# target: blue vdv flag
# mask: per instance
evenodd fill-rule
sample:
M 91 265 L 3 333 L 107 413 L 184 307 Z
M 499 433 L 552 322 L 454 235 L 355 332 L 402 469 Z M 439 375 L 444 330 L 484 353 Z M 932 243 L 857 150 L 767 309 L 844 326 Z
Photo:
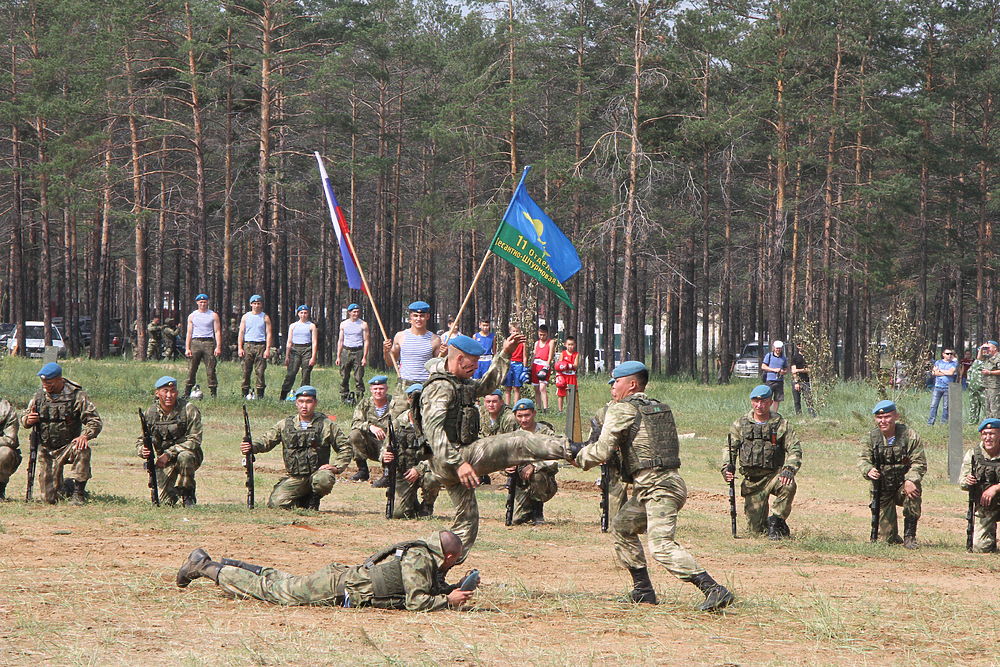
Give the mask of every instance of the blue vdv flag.
M 527 193 L 525 184 L 526 176 L 532 167 L 526 166 L 504 217 L 503 222 L 517 229 L 519 233 L 533 245 L 541 251 L 542 258 L 559 282 L 563 283 L 581 269 L 582 265 L 578 255 L 572 243 Z

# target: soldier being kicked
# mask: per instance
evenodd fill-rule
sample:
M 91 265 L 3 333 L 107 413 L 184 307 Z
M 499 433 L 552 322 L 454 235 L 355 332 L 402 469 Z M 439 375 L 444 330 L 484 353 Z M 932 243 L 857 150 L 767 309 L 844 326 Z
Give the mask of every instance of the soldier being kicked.
M 422 389 L 422 385 L 415 383 L 406 388 L 405 393 L 411 408 L 397 417 L 393 423 L 395 437 L 394 442 L 398 452 L 398 458 L 388 451 L 388 438 L 382 450 L 381 459 L 386 469 L 394 460 L 397 461 L 395 482 L 396 486 L 395 501 L 392 518 L 409 519 L 432 515 L 435 501 L 442 485 L 433 475 L 427 462 L 431 454 L 426 440 L 413 423 L 412 400 Z M 423 494 L 422 502 L 417 502 L 418 488 Z
M 970 492 L 974 503 L 974 526 L 972 550 L 977 553 L 989 553 L 997 551 L 996 535 L 997 531 L 997 523 L 1000 518 L 1000 502 L 995 501 L 1000 489 L 1000 419 L 988 418 L 983 420 L 979 426 L 981 442 L 965 453 L 960 474 L 960 484 L 962 489 Z
M 877 483 L 880 493 L 879 537 L 891 544 L 902 544 L 909 549 L 917 548 L 916 537 L 917 525 L 921 512 L 921 480 L 927 469 L 927 465 L 923 441 L 913 429 L 904 424 L 898 422 L 899 416 L 895 404 L 887 399 L 876 404 L 872 411 L 876 427 L 862 440 L 858 468 L 866 479 Z M 897 504 L 903 506 L 904 526 L 903 540 L 899 538 L 896 509 Z
M 155 403 L 145 411 L 144 416 L 150 435 L 156 459 L 157 484 L 162 502 L 172 505 L 180 499 L 184 507 L 196 505 L 196 493 L 195 472 L 203 462 L 202 439 L 203 431 L 200 410 L 192 403 L 178 398 L 177 379 L 164 375 L 155 382 Z M 137 440 L 137 454 L 145 460 L 150 453 L 141 436 Z
M 543 509 L 544 503 L 554 497 L 558 489 L 555 477 L 559 467 L 556 461 L 535 461 L 518 466 L 512 466 L 505 471 L 510 475 L 516 474 L 519 478 L 515 494 L 515 502 L 513 524 L 518 525 L 529 523 L 536 525 L 545 524 Z M 528 432 L 550 435 L 556 435 L 550 423 L 536 420 L 536 410 L 534 402 L 530 399 L 523 398 L 514 403 L 513 414 L 521 429 Z
M 0 500 L 7 500 L 6 489 L 10 477 L 15 472 L 21 463 L 22 457 L 19 449 L 17 412 L 6 399 L 0 399 Z
M 730 445 L 739 463 L 739 472 L 743 477 L 740 494 L 744 499 L 744 511 L 750 532 L 758 536 L 766 530 L 769 539 L 778 540 L 789 537 L 790 533 L 786 520 L 790 513 L 796 490 L 795 476 L 801 466 L 802 447 L 787 420 L 776 413 L 771 415 L 772 391 L 768 385 L 758 385 L 749 393 L 752 409 L 733 423 L 730 428 L 730 439 L 723 451 L 722 476 L 727 483 L 733 480 L 736 472 L 731 465 Z M 776 496 L 769 516 L 769 498 Z
M 324 414 L 316 411 L 317 401 L 317 390 L 309 385 L 302 385 L 295 393 L 297 413 L 280 421 L 266 433 L 262 441 L 253 444 L 245 440 L 241 443 L 240 450 L 242 454 L 268 452 L 281 443 L 287 476 L 280 479 L 273 489 L 268 501 L 268 507 L 287 509 L 297 507 L 318 510 L 322 497 L 330 493 L 336 481 L 336 475 L 342 472 L 351 461 L 351 448 L 339 427 Z M 331 451 L 336 458 L 331 464 Z
M 56 504 L 63 485 L 63 468 L 67 465 L 72 466 L 68 481 L 72 482 L 72 503 L 79 505 L 86 502 L 86 483 L 91 477 L 91 441 L 99 435 L 103 425 L 94 405 L 79 385 L 63 378 L 61 365 L 51 362 L 43 366 L 37 374 L 41 381 L 42 387 L 31 400 L 21 421 L 23 427 L 28 428 L 38 424 L 40 444 L 38 455 L 38 480 L 45 503 Z
M 370 394 L 359 401 L 353 412 L 352 422 L 348 440 L 354 452 L 354 458 L 359 471 L 351 477 L 351 481 L 367 481 L 370 476 L 367 460 L 377 461 L 386 439 L 389 422 L 397 417 L 405 408 L 401 401 L 397 404 L 396 397 L 388 394 L 388 377 L 384 375 L 377 375 L 368 380 Z M 378 488 L 388 487 L 388 477 L 384 475 L 372 485 Z

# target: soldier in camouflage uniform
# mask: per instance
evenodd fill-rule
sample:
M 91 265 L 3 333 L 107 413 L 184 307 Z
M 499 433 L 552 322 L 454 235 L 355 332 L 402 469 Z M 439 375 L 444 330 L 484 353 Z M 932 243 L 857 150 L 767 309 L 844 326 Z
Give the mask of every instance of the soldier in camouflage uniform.
M 359 471 L 350 480 L 355 481 L 367 481 L 370 477 L 367 460 L 378 461 L 386 439 L 389 422 L 399 416 L 406 408 L 404 401 L 388 394 L 388 377 L 384 375 L 376 375 L 368 381 L 370 393 L 358 402 L 353 413 L 351 428 L 348 438 L 354 452 L 354 459 Z M 377 488 L 385 488 L 388 484 L 388 478 L 384 475 L 373 484 Z
M 263 440 L 252 444 L 245 440 L 241 443 L 241 454 L 268 452 L 281 443 L 287 476 L 280 479 L 273 489 L 268 501 L 268 506 L 286 509 L 297 507 L 318 510 L 322 498 L 330 493 L 336 481 L 336 476 L 346 468 L 351 458 L 351 448 L 339 427 L 324 414 L 316 411 L 317 390 L 309 385 L 303 385 L 295 392 L 297 413 L 280 421 L 264 435 Z
M 216 562 L 202 549 L 194 550 L 179 570 L 176 579 L 178 587 L 185 587 L 194 579 L 207 576 L 227 592 L 239 598 L 251 597 L 280 605 L 325 605 L 343 607 L 369 607 L 415 611 L 429 611 L 460 607 L 470 600 L 475 591 L 463 591 L 444 582 L 444 575 L 461 557 L 461 540 L 449 530 L 432 534 L 423 541 L 415 540 L 395 544 L 371 556 L 361 565 L 354 566 L 332 563 L 311 575 L 297 576 L 272 568 L 254 565 L 233 559 L 226 559 Z
M 967 375 L 969 414 L 969 423 L 976 424 L 980 423 L 983 411 L 984 393 L 982 370 L 983 366 L 989 355 L 988 353 L 989 347 L 987 343 L 979 348 L 976 360 L 974 360 L 970 367 Z
M 786 520 L 790 513 L 797 486 L 794 478 L 801 466 L 802 447 L 787 420 L 776 413 L 771 414 L 772 390 L 768 385 L 759 385 L 751 391 L 750 398 L 752 409 L 731 424 L 727 446 L 723 448 L 721 471 L 724 479 L 727 483 L 733 480 L 736 472 L 730 462 L 734 457 L 739 463 L 739 472 L 742 476 L 741 495 L 744 499 L 744 511 L 750 532 L 758 536 L 766 530 L 769 539 L 778 540 L 789 537 L 790 533 Z M 773 507 L 769 508 L 770 495 L 776 496 Z
M 558 487 L 555 478 L 559 465 L 554 461 L 535 461 L 518 466 L 509 467 L 506 471 L 510 476 L 517 475 L 513 524 L 518 525 L 529 523 L 540 525 L 545 523 L 543 511 L 543 504 L 555 496 Z M 534 402 L 530 399 L 519 399 L 512 409 L 520 429 L 529 432 L 551 435 L 556 435 L 552 425 L 543 421 L 536 421 L 536 410 Z
M 480 425 L 480 438 L 511 432 L 518 429 L 518 424 L 511 411 L 503 401 L 503 392 L 500 388 L 483 398 L 484 409 L 481 414 Z M 480 478 L 480 484 L 491 484 L 490 475 L 485 475 Z
M 69 478 L 72 488 L 72 503 L 78 505 L 86 502 L 86 483 L 91 477 L 91 441 L 101 433 L 103 423 L 93 404 L 79 385 L 63 378 L 61 365 L 53 362 L 44 365 L 38 373 L 42 387 L 31 400 L 21 420 L 21 427 L 28 428 L 38 425 L 40 441 L 38 456 L 38 480 L 45 503 L 56 504 L 63 485 L 63 467 L 71 465 Z
M 991 340 L 986 343 L 987 349 L 987 356 L 981 368 L 981 375 L 984 398 L 985 418 L 1000 418 L 1000 351 L 997 341 Z
M 177 379 L 165 375 L 155 382 L 155 403 L 143 413 L 149 431 L 156 458 L 157 485 L 162 501 L 173 506 L 179 498 L 185 507 L 196 505 L 196 488 L 195 473 L 203 461 L 202 438 L 203 432 L 200 410 L 192 403 L 178 398 Z M 140 434 L 136 444 L 137 455 L 145 460 L 150 454 Z
M 0 500 L 6 500 L 6 489 L 9 479 L 19 466 L 22 459 L 18 439 L 18 425 L 17 412 L 6 399 L 0 399 Z
M 413 413 L 412 408 L 398 416 L 393 423 L 398 458 L 388 451 L 388 439 L 384 442 L 381 454 L 381 459 L 385 468 L 396 459 L 396 480 L 395 504 L 392 518 L 409 519 L 432 515 L 434 504 L 442 486 L 430 470 L 428 463 L 431 453 L 426 440 L 413 423 Z M 422 389 L 422 385 L 415 383 L 406 388 L 405 393 L 409 405 Z M 418 504 L 417 497 L 418 488 L 423 494 L 423 499 Z
M 147 345 L 146 356 L 147 360 L 157 360 L 161 357 L 160 350 L 162 331 L 163 327 L 161 326 L 159 317 L 154 317 L 147 326 Z
M 642 362 L 626 361 L 612 371 L 611 394 L 614 401 L 607 409 L 598 441 L 589 444 L 575 443 L 572 448 L 577 452 L 575 463 L 586 470 L 607 462 L 617 453 L 619 472 L 624 481 L 633 484 L 633 495 L 614 516 L 612 523 L 617 561 L 632 574 L 634 588 L 630 594 L 631 601 L 656 605 L 658 600 L 650 579 L 639 535 L 646 532 L 652 556 L 679 579 L 696 585 L 706 596 L 700 610 L 713 611 L 729 605 L 734 599 L 732 593 L 715 581 L 675 539 L 677 515 L 687 500 L 686 485 L 680 475 L 679 443 L 672 413 L 668 406 L 648 397 L 644 391 L 648 382 L 648 371 Z
M 163 352 L 163 359 L 173 361 L 177 357 L 176 343 L 179 330 L 176 322 L 172 320 L 165 323 L 161 330 L 161 340 Z
M 974 504 L 974 526 L 972 550 L 977 553 L 997 552 L 997 523 L 1000 518 L 1000 502 L 995 501 L 1000 489 L 1000 419 L 986 418 L 979 426 L 981 442 L 965 452 L 960 475 L 960 487 L 970 493 L 970 499 Z
M 899 416 L 895 403 L 886 399 L 876 404 L 872 411 L 876 426 L 861 442 L 858 468 L 865 478 L 873 482 L 880 492 L 879 536 L 890 544 L 903 543 L 904 547 L 911 549 L 917 548 L 916 538 L 917 526 L 921 513 L 921 479 L 928 469 L 923 441 L 913 429 L 906 425 L 898 422 Z M 903 540 L 899 539 L 896 508 L 897 504 L 903 506 L 904 526 Z
M 470 379 L 478 366 L 478 358 L 484 353 L 481 345 L 472 338 L 462 335 L 449 338 L 447 359 L 433 358 L 425 364 L 430 375 L 421 393 L 419 425 L 427 439 L 432 451 L 431 468 L 447 490 L 456 508 L 456 515 L 452 529 L 463 541 L 466 556 L 474 543 L 478 532 L 479 514 L 475 491 L 481 476 L 515 465 L 540 460 L 557 460 L 569 457 L 569 441 L 565 438 L 518 431 L 479 439 L 479 412 L 476 401 L 496 389 L 507 371 L 511 351 L 525 339 L 518 334 L 507 338 L 500 354 L 496 355 L 488 371 L 478 380 Z

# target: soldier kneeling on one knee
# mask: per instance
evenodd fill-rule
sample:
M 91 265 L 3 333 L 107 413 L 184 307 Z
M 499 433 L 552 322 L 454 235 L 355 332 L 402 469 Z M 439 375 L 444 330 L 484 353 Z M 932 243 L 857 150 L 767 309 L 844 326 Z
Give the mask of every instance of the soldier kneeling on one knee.
M 996 532 L 998 519 L 1000 521 L 1000 503 L 995 499 L 1000 492 L 1000 419 L 986 418 L 979 424 L 981 442 L 966 452 L 963 461 L 960 476 L 960 487 L 969 493 L 969 499 L 973 511 L 972 524 L 972 552 L 997 552 Z
M 155 382 L 155 403 L 144 412 L 144 419 L 148 427 L 156 459 L 157 481 L 161 499 L 168 504 L 175 504 L 179 499 L 185 507 L 196 504 L 195 472 L 203 462 L 202 439 L 203 432 L 200 410 L 192 403 L 178 398 L 177 379 L 165 375 Z M 144 459 L 148 458 L 150 452 L 140 435 L 137 441 L 137 454 Z

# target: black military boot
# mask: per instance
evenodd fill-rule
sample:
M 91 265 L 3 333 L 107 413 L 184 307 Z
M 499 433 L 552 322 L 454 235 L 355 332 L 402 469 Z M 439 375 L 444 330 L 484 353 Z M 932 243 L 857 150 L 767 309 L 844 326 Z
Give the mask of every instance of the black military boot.
M 585 441 L 579 442 L 568 440 L 567 449 L 567 460 L 571 461 L 575 460 L 580 451 L 590 443 Z
M 249 571 L 255 574 L 260 575 L 264 567 L 258 565 L 250 564 L 240 560 L 227 558 L 223 558 L 219 563 L 220 566 L 228 566 L 235 567 Z
M 732 593 L 722 585 L 717 583 L 706 571 L 697 575 L 690 580 L 692 584 L 696 585 L 705 595 L 705 600 L 698 608 L 703 611 L 717 611 L 731 604 L 735 599 Z
M 628 568 L 633 580 L 633 589 L 630 593 L 629 597 L 631 601 L 635 603 L 658 604 L 658 600 L 652 584 L 649 578 L 648 569 L 644 567 L 642 568 Z
M 536 501 L 533 508 L 532 515 L 532 521 L 533 525 L 542 525 L 546 523 L 543 511 L 544 503 Z
M 420 503 L 417 509 L 417 516 L 421 518 L 429 517 L 433 517 L 434 507 L 434 501 L 429 501 L 424 500 L 424 501 Z
M 255 391 L 255 399 L 260 400 L 264 399 L 265 393 L 265 389 L 263 388 L 257 388 Z
M 783 539 L 784 538 L 790 538 L 790 529 L 785 519 L 779 517 L 779 531 Z
M 381 477 L 377 480 L 372 483 L 373 488 L 387 488 L 389 485 L 389 476 L 386 470 L 383 468 L 383 473 Z
M 194 488 L 189 489 L 185 488 L 177 488 L 177 494 L 183 507 L 190 507 L 197 504 L 195 492 Z
M 217 397 L 217 387 L 209 387 L 210 395 L 213 399 Z
M 490 485 L 491 481 L 490 476 L 487 474 L 479 477 L 480 486 L 481 485 Z
M 71 499 L 71 503 L 74 505 L 83 505 L 87 503 L 86 488 L 86 481 L 75 481 Z
M 368 481 L 370 478 L 370 473 L 367 460 L 363 459 L 357 459 L 356 462 L 358 469 L 357 473 L 351 477 L 351 481 Z
M 904 525 L 903 546 L 907 549 L 917 549 L 918 547 L 916 537 L 918 518 L 914 517 L 904 517 Z
M 218 583 L 218 577 L 222 564 L 212 561 L 208 553 L 203 548 L 198 548 L 191 552 L 186 561 L 180 568 L 176 576 L 176 582 L 178 587 L 187 587 L 191 581 L 197 578 L 204 577 L 210 578 L 214 582 Z
M 0 482 L 0 501 L 5 501 L 9 499 L 6 496 L 6 488 L 9 481 Z
M 307 509 L 318 511 L 319 509 L 322 496 L 317 493 L 311 493 L 308 498 Z
M 767 518 L 767 535 L 770 540 L 782 540 L 790 536 L 790 531 L 784 520 L 780 517 L 772 515 Z
M 285 401 L 287 397 L 288 393 L 288 391 L 286 390 L 282 390 L 279 395 L 279 401 Z
M 182 396 L 183 399 L 189 399 L 193 388 L 193 385 L 189 384 L 187 384 L 186 383 L 184 392 Z

